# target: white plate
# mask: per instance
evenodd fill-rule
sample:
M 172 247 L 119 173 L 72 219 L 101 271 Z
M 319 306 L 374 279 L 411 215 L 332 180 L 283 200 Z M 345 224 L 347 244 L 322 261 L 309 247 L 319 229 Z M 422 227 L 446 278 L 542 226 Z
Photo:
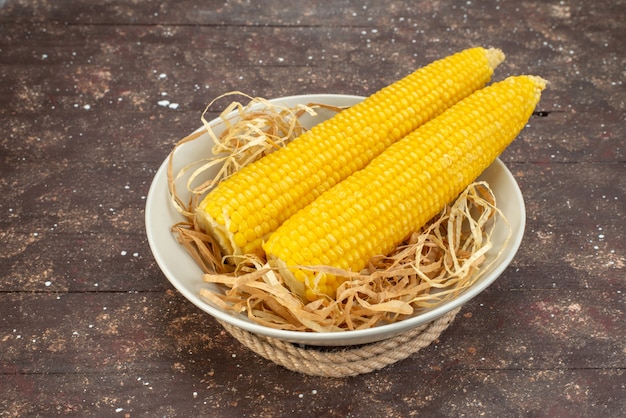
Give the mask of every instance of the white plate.
M 251 321 L 244 315 L 224 311 L 199 296 L 200 287 L 217 288 L 217 286 L 203 283 L 201 270 L 177 241 L 171 232 L 170 227 L 184 218 L 171 206 L 167 184 L 167 158 L 156 173 L 148 194 L 145 213 L 148 241 L 154 256 L 160 268 L 171 283 L 181 294 L 199 308 L 216 318 L 232 325 L 253 333 L 295 343 L 322 346 L 342 346 L 368 343 L 390 338 L 422 324 L 429 322 L 466 303 L 490 285 L 509 265 L 520 246 L 525 226 L 525 207 L 521 192 L 513 176 L 498 158 L 479 178 L 489 183 L 496 197 L 498 206 L 510 223 L 513 233 L 508 246 L 476 283 L 454 299 L 428 310 L 424 310 L 411 317 L 393 324 L 387 324 L 364 330 L 329 333 L 321 333 L 277 330 L 259 325 Z M 362 97 L 355 96 L 322 94 L 295 96 L 275 99 L 270 102 L 290 106 L 315 102 L 338 106 L 350 106 L 362 101 Z M 204 133 L 199 139 L 178 148 L 174 161 L 174 172 L 203 156 L 211 154 L 211 139 Z M 508 228 L 501 222 L 496 224 L 493 236 L 493 248 L 487 254 L 486 264 L 495 259 L 508 234 Z M 329 117 L 332 113 L 322 110 L 317 116 L 303 123 L 309 127 Z M 218 121 L 211 121 L 212 126 Z

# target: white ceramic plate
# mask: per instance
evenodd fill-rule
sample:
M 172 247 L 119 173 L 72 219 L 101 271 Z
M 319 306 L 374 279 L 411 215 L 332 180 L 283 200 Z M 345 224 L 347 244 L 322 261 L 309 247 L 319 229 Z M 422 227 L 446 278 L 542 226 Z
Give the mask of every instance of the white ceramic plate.
M 155 176 L 148 194 L 145 214 L 148 240 L 154 256 L 160 268 L 171 283 L 181 294 L 199 308 L 220 320 L 253 333 L 295 343 L 322 346 L 342 346 L 368 343 L 390 338 L 422 324 L 429 322 L 466 303 L 490 285 L 509 265 L 520 246 L 525 226 L 525 207 L 521 192 L 514 178 L 498 158 L 478 179 L 487 181 L 494 192 L 499 209 L 503 212 L 512 227 L 513 235 L 504 251 L 498 256 L 509 230 L 502 221 L 497 224 L 493 237 L 493 248 L 487 255 L 486 263 L 498 258 L 475 284 L 457 297 L 432 309 L 422 311 L 411 317 L 393 324 L 387 324 L 364 330 L 329 333 L 320 333 L 276 330 L 256 324 L 243 315 L 224 311 L 199 296 L 200 287 L 216 286 L 202 282 L 202 272 L 169 230 L 171 226 L 182 219 L 170 203 L 167 181 L 167 159 L 161 166 Z M 323 95 L 291 96 L 270 101 L 292 107 L 297 104 L 320 103 L 337 106 L 350 106 L 362 101 L 363 97 L 342 95 Z M 174 172 L 203 156 L 211 154 L 211 142 L 209 136 L 205 134 L 196 140 L 180 147 L 175 154 Z M 329 117 L 331 113 L 323 110 L 316 116 L 302 123 L 309 128 Z M 212 121 L 212 126 L 218 122 Z

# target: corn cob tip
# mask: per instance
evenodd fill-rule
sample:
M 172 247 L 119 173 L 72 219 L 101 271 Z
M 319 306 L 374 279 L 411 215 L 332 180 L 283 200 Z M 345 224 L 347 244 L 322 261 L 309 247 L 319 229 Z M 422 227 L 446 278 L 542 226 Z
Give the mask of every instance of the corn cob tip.
M 539 76 L 528 75 L 530 76 L 527 76 L 531 79 L 532 79 L 535 84 L 535 85 L 540 91 L 544 90 L 549 82 L 545 79 Z
M 504 80 L 503 82 L 515 84 L 518 79 L 524 79 L 531 84 L 534 88 L 534 93 L 533 93 L 536 103 L 538 103 L 540 99 L 542 91 L 547 87 L 548 81 L 543 78 L 539 76 L 531 75 L 522 75 L 518 76 L 511 76 Z
M 500 64 L 505 60 L 505 55 L 502 50 L 495 48 L 490 48 L 486 50 L 486 54 L 488 62 L 488 64 L 492 69 L 493 70 Z
M 543 78 L 539 76 L 529 75 L 530 76 L 526 76 L 533 82 L 535 88 L 536 102 L 538 103 L 540 99 L 542 92 L 546 87 L 548 83 L 548 81 Z

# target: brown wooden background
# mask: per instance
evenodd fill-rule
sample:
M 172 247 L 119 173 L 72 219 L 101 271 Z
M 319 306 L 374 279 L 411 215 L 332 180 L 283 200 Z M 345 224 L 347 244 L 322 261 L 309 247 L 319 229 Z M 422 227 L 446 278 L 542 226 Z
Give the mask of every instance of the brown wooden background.
M 625 279 L 626 263 L 624 122 L 626 26 L 626 2 L 603 0 L 497 1 L 262 1 L 1 0 L 0 5 L 0 337 L 0 416 L 303 416 L 370 417 L 444 416 L 619 417 L 626 411 Z M 153 175 L 176 141 L 200 126 L 200 114 L 209 100 L 232 89 L 266 97 L 325 92 L 367 95 L 438 57 L 475 45 L 502 47 L 508 57 L 493 79 L 521 73 L 539 74 L 551 82 L 530 124 L 502 157 L 516 177 L 525 197 L 529 223 L 517 258 L 496 283 L 466 306 L 438 342 L 401 362 L 377 372 L 346 379 L 315 378 L 291 372 L 261 358 L 239 344 L 212 319 L 179 296 L 158 269 L 148 247 L 143 222 L 145 200 Z

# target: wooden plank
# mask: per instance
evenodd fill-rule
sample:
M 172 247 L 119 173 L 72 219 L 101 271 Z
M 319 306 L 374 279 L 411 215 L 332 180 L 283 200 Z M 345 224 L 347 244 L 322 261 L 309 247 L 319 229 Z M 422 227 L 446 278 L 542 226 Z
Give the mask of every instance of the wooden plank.
M 532 38 L 533 45 L 513 46 L 494 39 L 468 41 L 462 38 L 452 38 L 443 45 L 427 37 L 417 37 L 415 31 L 396 30 L 392 27 L 382 27 L 373 32 L 351 27 L 252 27 L 181 26 L 172 28 L 159 26 L 67 26 L 49 23 L 25 25 L 8 24 L 6 36 L 0 41 L 3 53 L 0 62 L 41 74 L 24 73 L 23 81 L 37 85 L 52 81 L 45 76 L 49 69 L 65 69 L 67 76 L 60 71 L 54 87 L 59 89 L 61 94 L 77 83 L 71 76 L 73 72 L 82 71 L 78 87 L 85 92 L 106 93 L 106 86 L 113 84 L 111 91 L 119 93 L 148 82 L 171 87 L 175 83 L 179 93 L 198 85 L 202 88 L 207 81 L 212 88 L 233 90 L 232 84 L 255 87 L 259 94 L 267 90 L 264 84 L 259 84 L 257 72 L 262 74 L 268 70 L 289 68 L 295 73 L 290 77 L 282 77 L 271 85 L 280 88 L 300 87 L 300 92 L 313 88 L 343 93 L 342 87 L 356 94 L 364 91 L 370 93 L 420 66 L 444 55 L 476 44 L 500 46 L 507 54 L 507 59 L 495 75 L 496 79 L 515 73 L 533 72 L 548 78 L 554 91 L 570 90 L 575 96 L 556 95 L 548 110 L 570 111 L 574 104 L 592 108 L 612 102 L 610 97 L 618 97 L 620 66 L 618 33 L 606 32 L 602 38 L 585 39 L 578 31 L 562 33 L 563 43 L 570 43 L 575 50 L 551 45 L 548 35 L 539 36 L 529 31 L 518 36 Z M 603 67 L 594 69 L 595 80 L 579 80 L 581 71 L 592 71 L 587 67 L 593 49 L 603 49 Z M 158 78 L 166 67 L 169 73 L 167 78 Z M 123 71 L 125 77 L 112 77 Z M 181 44 L 187 45 L 186 51 L 179 48 Z
M 530 22 L 543 31 L 569 31 L 578 27 L 589 34 L 608 28 L 616 29 L 622 28 L 620 16 L 623 16 L 626 7 L 622 4 L 606 0 L 596 1 L 591 4 L 564 6 L 555 0 L 538 3 L 481 2 L 461 4 L 449 1 L 434 3 L 417 3 L 409 1 L 396 1 L 385 3 L 369 2 L 356 4 L 348 0 L 336 0 L 331 7 L 324 3 L 283 0 L 270 5 L 239 0 L 224 3 L 210 2 L 199 3 L 192 0 L 183 0 L 175 2 L 143 1 L 140 7 L 132 2 L 117 0 L 95 4 L 87 0 L 76 0 L 69 4 L 62 4 L 45 0 L 12 0 L 6 4 L 0 22 L 31 22 L 52 21 L 75 25 L 105 24 L 112 25 L 157 25 L 284 26 L 343 26 L 356 27 L 376 25 L 404 25 L 424 32 L 438 28 L 445 28 L 445 36 L 459 37 L 463 30 L 488 28 L 516 32 L 523 23 Z M 502 23 L 507 18 L 515 22 L 503 27 Z
M 154 292 L 136 292 L 4 293 L 2 299 L 4 362 L 20 373 L 94 373 L 101 370 L 110 372 L 124 370 L 131 367 L 148 371 L 162 371 L 183 356 L 200 357 L 195 360 L 202 369 L 233 367 L 248 350 L 223 332 L 210 316 L 197 308 L 173 290 Z M 484 292 L 466 306 L 441 340 L 446 342 L 431 348 L 433 358 L 425 362 L 408 362 L 401 367 L 408 373 L 454 360 L 453 368 L 470 369 L 583 369 L 621 368 L 624 364 L 623 339 L 626 329 L 622 308 L 625 296 L 620 290 L 608 289 L 499 290 L 494 288 Z M 258 361 L 251 367 L 245 367 L 247 373 L 262 373 L 268 366 Z M 233 350 L 238 356 L 236 360 L 230 357 Z M 245 358 L 255 357 L 251 351 Z
M 3 357 L 1 387 L 7 410 L 47 414 L 64 407 L 68 412 L 105 413 L 122 407 L 126 413 L 177 411 L 251 414 L 269 412 L 262 405 L 271 405 L 275 414 L 292 409 L 310 408 L 324 414 L 340 411 L 358 416 L 366 412 L 360 400 L 367 393 L 368 409 L 377 414 L 387 410 L 399 416 L 410 411 L 441 413 L 494 411 L 504 415 L 513 411 L 555 411 L 596 415 L 600 412 L 617 412 L 624 406 L 623 345 L 620 336 L 624 334 L 623 293 L 584 290 L 568 292 L 488 291 L 467 305 L 438 342 L 403 361 L 377 372 L 348 379 L 326 379 L 295 374 L 258 357 L 221 330 L 218 325 L 174 292 L 156 293 L 2 294 L 1 299 Z
M 394 374 L 379 373 L 343 380 L 331 380 L 271 372 L 249 375 L 236 368 L 225 380 L 215 380 L 213 372 L 175 370 L 147 375 L 139 371 L 110 375 L 60 374 L 7 375 L 3 379 L 7 382 L 4 400 L 0 402 L 3 409 L 20 416 L 45 416 L 56 415 L 90 417 L 113 416 L 177 416 L 184 415 L 221 417 L 244 416 L 321 416 L 332 417 L 383 416 L 402 418 L 413 414 L 446 417 L 492 415 L 496 416 L 541 416 L 582 418 L 593 416 L 619 416 L 626 406 L 624 399 L 624 370 L 541 370 L 501 371 L 477 370 L 435 370 L 407 376 L 399 367 Z

